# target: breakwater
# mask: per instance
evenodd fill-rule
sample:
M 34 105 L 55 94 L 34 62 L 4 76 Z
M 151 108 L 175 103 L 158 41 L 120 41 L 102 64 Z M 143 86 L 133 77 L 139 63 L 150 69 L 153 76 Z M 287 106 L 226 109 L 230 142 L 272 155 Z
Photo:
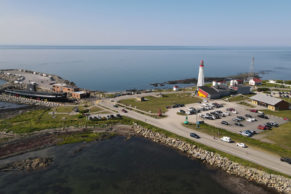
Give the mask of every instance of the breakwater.
M 61 105 L 60 103 L 45 101 L 38 100 L 34 99 L 26 98 L 22 97 L 12 96 L 4 94 L 0 94 L 0 101 L 14 103 L 21 104 L 34 105 L 39 106 L 52 107 L 56 107 Z
M 166 135 L 156 132 L 154 132 L 137 124 L 133 124 L 133 128 L 136 133 L 155 142 L 164 144 L 171 147 L 186 153 L 189 157 L 201 160 L 201 161 L 210 165 L 221 169 L 225 171 L 229 174 L 234 175 L 245 178 L 249 181 L 252 181 L 266 186 L 274 189 L 280 192 L 291 194 L 291 179 L 278 175 L 270 174 L 260 170 L 242 165 L 238 163 L 232 161 L 226 157 L 224 157 L 219 154 L 202 149 L 195 145 L 188 143 L 176 138 L 168 137 Z

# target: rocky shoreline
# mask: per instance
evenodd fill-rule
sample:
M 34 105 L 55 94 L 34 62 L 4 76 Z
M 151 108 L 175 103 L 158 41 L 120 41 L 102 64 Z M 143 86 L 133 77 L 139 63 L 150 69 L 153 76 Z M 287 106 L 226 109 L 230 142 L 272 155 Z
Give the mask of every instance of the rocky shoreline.
M 270 174 L 258 169 L 247 167 L 240 164 L 232 161 L 225 157 L 213 152 L 207 151 L 196 146 L 185 142 L 176 138 L 171 138 L 157 132 L 154 132 L 137 124 L 133 124 L 133 128 L 136 133 L 155 142 L 164 144 L 180 151 L 187 154 L 191 158 L 199 159 L 199 160 L 212 166 L 223 170 L 229 174 L 234 175 L 245 178 L 249 181 L 252 181 L 256 183 L 261 184 L 274 189 L 282 193 L 286 193 L 291 194 L 291 179 L 278 175 Z
M 47 167 L 53 162 L 53 158 L 46 158 L 37 157 L 33 158 L 28 158 L 24 160 L 20 161 L 18 161 L 6 164 L 2 166 L 0 166 L 0 172 L 3 171 L 11 171 L 13 170 L 28 171 L 40 169 L 43 169 Z

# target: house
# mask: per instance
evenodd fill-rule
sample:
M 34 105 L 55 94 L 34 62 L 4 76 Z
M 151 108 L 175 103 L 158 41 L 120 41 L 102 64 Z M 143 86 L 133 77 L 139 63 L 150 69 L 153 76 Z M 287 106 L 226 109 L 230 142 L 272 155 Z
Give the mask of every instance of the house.
M 84 91 L 76 91 L 71 93 L 72 96 L 71 97 L 75 99 L 80 99 L 89 97 L 90 94 L 88 92 Z
M 180 88 L 176 85 L 174 86 L 173 87 L 173 91 L 178 91 L 179 89 Z
M 68 85 L 61 83 L 57 83 L 59 84 L 54 84 L 52 88 L 53 91 L 59 93 L 66 93 L 70 94 L 74 92 L 79 91 L 79 88 L 71 86 L 66 86 Z
M 249 86 L 234 86 L 230 88 L 238 94 L 250 94 L 251 92 L 251 87 Z
M 230 86 L 235 86 L 242 85 L 243 84 L 243 80 L 235 79 L 234 79 L 230 81 Z
M 267 82 L 274 84 L 277 82 L 274 80 L 270 80 Z
M 53 84 L 52 89 L 53 91 L 59 93 L 63 92 L 63 87 L 67 86 L 68 85 L 64 84 L 56 83 L 58 84 Z
M 258 78 L 253 78 L 249 80 L 249 85 L 256 86 L 257 85 L 261 85 L 262 84 L 262 80 Z
M 290 106 L 291 105 L 287 102 L 281 99 L 272 97 L 268 95 L 264 94 L 258 94 L 249 98 L 251 99 L 253 104 L 262 106 L 266 107 L 271 110 L 275 111 L 276 110 L 288 110 Z
M 220 98 L 220 96 L 219 92 L 212 88 L 213 87 L 202 86 L 198 88 L 198 93 L 196 94 L 200 97 L 212 99 L 216 99 Z

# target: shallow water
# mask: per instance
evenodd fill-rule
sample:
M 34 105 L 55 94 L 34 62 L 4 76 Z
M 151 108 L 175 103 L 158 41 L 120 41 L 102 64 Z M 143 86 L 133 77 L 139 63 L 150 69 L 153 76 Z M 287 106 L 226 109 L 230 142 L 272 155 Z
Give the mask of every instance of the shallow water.
M 55 160 L 53 165 L 46 169 L 32 172 L 18 172 L 0 173 L 0 193 L 3 194 L 27 193 L 31 194 L 42 193 L 58 193 L 63 194 L 76 193 L 174 193 L 190 193 L 207 194 L 214 193 L 218 194 L 239 193 L 259 193 L 263 194 L 272 193 L 264 188 L 249 182 L 243 179 L 228 175 L 221 171 L 207 167 L 199 161 L 189 159 L 185 156 L 170 148 L 139 137 L 134 137 L 128 140 L 123 137 L 115 137 L 115 138 L 98 142 L 73 144 L 54 147 L 30 153 L 0 161 L 0 164 L 9 161 L 25 158 L 29 156 L 53 156 Z

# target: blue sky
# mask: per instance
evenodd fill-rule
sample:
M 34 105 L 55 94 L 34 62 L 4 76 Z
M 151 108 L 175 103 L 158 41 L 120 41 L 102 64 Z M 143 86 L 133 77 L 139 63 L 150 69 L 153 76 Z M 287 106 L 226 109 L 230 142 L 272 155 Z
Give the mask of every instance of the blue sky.
M 291 0 L 285 0 L 77 0 L 0 0 L 0 44 L 4 44 L 71 45 L 179 45 L 202 46 L 291 46 Z

